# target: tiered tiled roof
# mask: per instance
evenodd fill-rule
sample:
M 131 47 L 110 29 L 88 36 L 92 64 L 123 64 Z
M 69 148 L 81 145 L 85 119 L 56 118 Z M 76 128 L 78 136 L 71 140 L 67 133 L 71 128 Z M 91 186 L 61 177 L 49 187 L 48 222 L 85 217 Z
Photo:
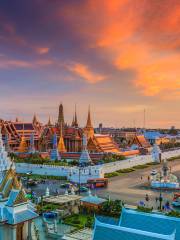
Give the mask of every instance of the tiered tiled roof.
M 140 147 L 147 148 L 151 147 L 150 143 L 148 142 L 144 136 L 145 135 L 136 135 L 134 139 L 133 143 L 136 144 Z
M 111 153 L 120 153 L 120 151 L 117 145 L 109 135 L 97 134 L 95 134 L 94 137 L 89 140 L 88 145 L 91 143 L 93 143 L 96 148 L 98 152 Z

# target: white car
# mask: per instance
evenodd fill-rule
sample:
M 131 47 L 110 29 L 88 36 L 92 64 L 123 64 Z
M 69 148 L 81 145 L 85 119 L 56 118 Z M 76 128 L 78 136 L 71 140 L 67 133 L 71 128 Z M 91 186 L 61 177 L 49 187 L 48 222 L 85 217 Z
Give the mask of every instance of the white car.
M 157 173 L 157 169 L 156 171 L 155 169 L 151 171 L 151 175 L 156 175 Z

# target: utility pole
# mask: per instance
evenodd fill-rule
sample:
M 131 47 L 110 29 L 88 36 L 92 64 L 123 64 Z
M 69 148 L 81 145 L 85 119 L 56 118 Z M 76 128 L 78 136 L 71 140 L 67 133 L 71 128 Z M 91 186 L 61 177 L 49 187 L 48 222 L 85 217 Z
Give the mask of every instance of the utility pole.
M 143 115 L 143 128 L 145 131 L 146 125 L 146 110 L 144 108 Z

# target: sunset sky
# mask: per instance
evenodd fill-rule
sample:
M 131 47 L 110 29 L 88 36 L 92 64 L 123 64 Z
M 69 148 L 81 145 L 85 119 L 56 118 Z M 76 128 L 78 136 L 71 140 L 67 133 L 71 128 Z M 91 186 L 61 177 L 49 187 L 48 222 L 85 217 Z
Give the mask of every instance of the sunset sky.
M 59 103 L 63 101 L 66 121 L 71 123 L 75 102 L 77 106 L 78 118 L 81 126 L 84 127 L 89 103 L 91 107 L 94 126 L 101 122 L 106 126 L 120 127 L 125 126 L 143 126 L 143 109 L 146 109 L 146 127 L 169 127 L 173 125 L 180 128 L 180 0 L 18 0 L 14 1 L 6 0 L 0 2 L 0 118 L 14 120 L 16 116 L 24 120 L 31 120 L 34 112 L 38 114 L 39 119 L 43 122 L 47 122 L 50 114 L 55 122 L 57 116 Z

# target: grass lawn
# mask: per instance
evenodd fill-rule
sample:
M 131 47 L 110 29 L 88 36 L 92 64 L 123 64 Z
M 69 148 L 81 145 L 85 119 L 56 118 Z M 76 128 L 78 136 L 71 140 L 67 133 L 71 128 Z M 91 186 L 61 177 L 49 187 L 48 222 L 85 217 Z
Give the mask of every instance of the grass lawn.
M 94 221 L 94 217 L 89 215 L 75 214 L 70 216 L 69 216 L 64 219 L 64 223 L 68 225 L 70 225 L 76 227 L 78 229 L 84 228 L 84 226 L 88 227 L 92 227 Z

